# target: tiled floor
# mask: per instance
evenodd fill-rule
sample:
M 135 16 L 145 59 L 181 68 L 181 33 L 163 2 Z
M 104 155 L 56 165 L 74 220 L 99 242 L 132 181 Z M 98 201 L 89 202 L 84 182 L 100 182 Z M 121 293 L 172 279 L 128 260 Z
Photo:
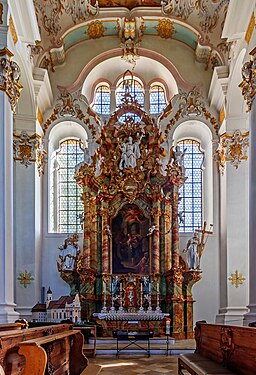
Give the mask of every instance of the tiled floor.
M 123 355 L 118 358 L 115 356 L 108 356 L 92 358 L 89 359 L 89 362 L 101 365 L 102 369 L 100 375 L 135 375 L 137 374 L 154 375 L 168 374 L 177 375 L 177 360 L 178 356 L 174 355 L 165 356 L 155 355 L 148 358 L 142 355 L 138 355 L 128 356 Z

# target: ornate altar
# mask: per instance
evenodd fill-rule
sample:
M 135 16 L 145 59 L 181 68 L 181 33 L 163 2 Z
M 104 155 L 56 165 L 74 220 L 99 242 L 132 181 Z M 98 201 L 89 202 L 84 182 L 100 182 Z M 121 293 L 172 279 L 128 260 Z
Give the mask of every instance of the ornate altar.
M 84 234 L 82 254 L 78 260 L 72 272 L 59 269 L 62 278 L 70 284 L 72 293 L 79 291 L 82 304 L 82 319 L 88 319 L 96 312 L 122 309 L 129 313 L 137 313 L 141 307 L 144 311 L 154 311 L 158 308 L 161 312 L 170 314 L 172 336 L 178 338 L 193 338 L 193 300 L 191 292 L 192 285 L 201 278 L 201 273 L 196 270 L 189 270 L 179 253 L 178 196 L 179 187 L 185 182 L 181 164 L 175 159 L 174 150 L 163 146 L 163 135 L 155 123 L 129 95 L 124 98 L 122 106 L 115 112 L 99 131 L 98 148 L 90 160 L 86 160 L 77 167 L 76 180 L 83 190 L 82 199 L 84 203 Z M 124 113 L 134 113 L 142 120 L 135 122 L 132 116 L 127 116 L 124 122 L 118 121 Z M 148 286 L 142 285 L 144 279 L 148 281 Z

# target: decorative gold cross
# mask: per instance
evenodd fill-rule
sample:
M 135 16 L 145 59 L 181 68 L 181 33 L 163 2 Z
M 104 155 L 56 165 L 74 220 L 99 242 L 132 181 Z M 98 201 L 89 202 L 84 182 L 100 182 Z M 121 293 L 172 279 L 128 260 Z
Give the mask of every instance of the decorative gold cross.
M 237 289 L 238 287 L 238 286 L 243 284 L 246 279 L 246 278 L 243 277 L 243 275 L 238 273 L 238 270 L 236 270 L 235 273 L 231 273 L 231 276 L 227 279 L 230 280 L 232 283 L 233 286 L 234 284 Z
M 16 278 L 21 282 L 19 283 L 25 287 L 23 288 L 27 288 L 27 285 L 30 284 L 31 280 L 35 280 L 33 279 L 35 278 L 31 277 L 31 273 L 30 272 L 28 273 L 26 269 L 25 272 L 21 273 L 20 272 L 20 277 Z

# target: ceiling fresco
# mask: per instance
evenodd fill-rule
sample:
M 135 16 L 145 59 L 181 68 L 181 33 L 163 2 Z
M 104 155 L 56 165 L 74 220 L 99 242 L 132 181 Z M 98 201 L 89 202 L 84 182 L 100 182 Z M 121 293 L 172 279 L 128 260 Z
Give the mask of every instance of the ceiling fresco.
M 129 9 L 130 9 L 141 6 L 153 7 L 158 6 L 158 8 L 161 4 L 161 0 L 99 0 L 99 6 L 102 7 L 126 7 Z
M 222 30 L 226 15 L 228 5 L 230 0 L 109 0 L 99 0 L 98 4 L 93 0 L 74 0 L 34 0 L 35 7 L 41 36 L 41 40 L 35 46 L 31 46 L 31 55 L 36 61 L 36 65 L 53 70 L 55 66 L 64 63 L 67 51 L 73 46 L 91 39 L 99 39 L 105 37 L 116 37 L 116 47 L 124 48 L 127 38 L 125 38 L 125 24 L 133 23 L 135 33 L 131 39 L 133 44 L 132 48 L 135 49 L 139 46 L 143 47 L 143 36 L 148 35 L 183 43 L 194 50 L 196 61 L 204 63 L 208 69 L 209 61 L 214 60 L 215 66 L 227 62 L 229 47 L 221 38 Z

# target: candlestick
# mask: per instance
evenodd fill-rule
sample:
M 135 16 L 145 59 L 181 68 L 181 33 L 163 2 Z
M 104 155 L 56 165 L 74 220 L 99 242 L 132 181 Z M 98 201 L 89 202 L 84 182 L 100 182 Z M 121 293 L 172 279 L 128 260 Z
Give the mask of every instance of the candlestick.
M 103 283 L 103 293 L 106 294 L 106 284 L 104 280 Z
M 120 294 L 122 291 L 122 283 L 120 281 Z
M 151 291 L 151 283 L 149 281 L 149 294 Z
M 157 293 L 159 293 L 159 283 L 157 281 Z

